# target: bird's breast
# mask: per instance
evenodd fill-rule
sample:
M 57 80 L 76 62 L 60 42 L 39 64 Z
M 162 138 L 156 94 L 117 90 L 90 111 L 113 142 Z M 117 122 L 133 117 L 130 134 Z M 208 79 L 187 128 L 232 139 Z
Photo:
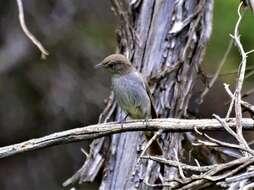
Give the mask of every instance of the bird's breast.
M 117 102 L 120 107 L 133 118 L 137 119 L 141 118 L 145 118 L 146 116 L 150 114 L 150 107 L 151 105 L 149 97 L 144 87 L 143 81 L 138 77 L 130 74 L 130 75 L 121 76 L 115 77 L 112 78 L 112 88 L 116 97 Z

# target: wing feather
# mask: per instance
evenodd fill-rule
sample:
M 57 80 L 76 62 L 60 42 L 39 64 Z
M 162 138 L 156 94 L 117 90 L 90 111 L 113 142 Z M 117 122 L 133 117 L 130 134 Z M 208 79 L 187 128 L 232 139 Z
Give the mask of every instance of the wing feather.
M 152 96 L 151 92 L 147 83 L 144 79 L 142 75 L 140 73 L 139 76 L 140 77 L 144 87 L 149 97 L 151 104 L 151 116 L 153 119 L 158 117 L 157 114 L 155 107 L 154 100 Z

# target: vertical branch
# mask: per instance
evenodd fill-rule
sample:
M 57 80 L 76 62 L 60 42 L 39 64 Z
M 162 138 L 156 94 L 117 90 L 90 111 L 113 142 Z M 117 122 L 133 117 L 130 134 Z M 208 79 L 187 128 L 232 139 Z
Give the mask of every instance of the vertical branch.
M 243 136 L 242 129 L 242 118 L 241 99 L 241 92 L 244 80 L 245 72 L 246 69 L 247 55 L 245 52 L 240 40 L 239 29 L 240 24 L 242 19 L 242 16 L 240 10 L 241 10 L 242 2 L 241 2 L 238 7 L 238 15 L 239 17 L 235 26 L 234 33 L 235 34 L 230 36 L 234 39 L 234 40 L 240 52 L 241 56 L 241 63 L 239 67 L 239 75 L 236 86 L 235 93 L 235 109 L 236 119 L 237 129 L 236 129 L 239 139 L 244 147 L 249 149 L 249 147 Z

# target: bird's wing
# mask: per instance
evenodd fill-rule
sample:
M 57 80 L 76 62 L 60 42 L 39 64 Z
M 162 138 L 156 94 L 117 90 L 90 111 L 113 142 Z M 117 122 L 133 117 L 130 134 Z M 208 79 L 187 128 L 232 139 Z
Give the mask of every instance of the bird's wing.
M 154 101 L 151 93 L 148 85 L 144 80 L 146 91 L 150 99 L 151 105 L 151 117 L 153 118 L 157 118 L 157 113 L 156 113 Z
M 155 107 L 154 100 L 151 93 L 150 89 L 146 81 L 140 73 L 139 76 L 140 77 L 142 82 L 143 82 L 143 85 L 149 97 L 151 104 L 151 117 L 153 118 L 157 118 L 157 113 Z

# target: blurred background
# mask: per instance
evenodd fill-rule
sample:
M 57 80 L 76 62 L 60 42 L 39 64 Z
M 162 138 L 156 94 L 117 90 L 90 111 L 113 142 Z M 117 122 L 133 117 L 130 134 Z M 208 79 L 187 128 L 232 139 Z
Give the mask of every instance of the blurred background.
M 24 0 L 25 17 L 28 27 L 32 32 L 50 52 L 50 56 L 45 60 L 40 60 L 40 53 L 24 34 L 19 25 L 16 1 L 6 1 L 0 0 L 0 7 L 0 131 L 0 146 L 3 146 L 46 135 L 55 132 L 69 129 L 97 122 L 98 116 L 104 106 L 104 99 L 108 97 L 110 84 L 109 77 L 102 72 L 94 70 L 93 66 L 107 55 L 114 52 L 116 47 L 115 32 L 117 24 L 117 19 L 111 11 L 109 0 L 46 0 L 42 1 Z M 88 142 L 58 146 L 22 154 L 0 160 L 0 189 L 5 190 L 50 190 L 63 189 L 60 184 L 80 168 L 85 158 L 79 148 L 88 149 Z M 239 1 L 225 1 L 215 0 L 213 33 L 207 49 L 207 53 L 202 68 L 208 76 L 212 76 L 224 54 L 230 39 L 229 34 L 233 32 L 234 26 L 237 19 L 236 9 Z M 223 82 L 234 84 L 238 65 L 241 60 L 237 49 L 233 48 L 217 83 L 206 97 L 199 111 L 199 117 L 211 117 L 212 112 L 223 116 L 227 107 L 225 103 L 229 100 L 223 89 Z M 246 50 L 254 49 L 254 17 L 248 10 L 241 26 L 241 38 Z M 252 90 L 254 76 L 250 75 L 246 80 L 244 91 Z M 95 183 L 78 186 L 77 189 L 96 189 L 99 183 Z M 248 72 L 253 71 L 254 54 L 250 54 L 248 58 Z M 194 98 L 200 93 L 200 89 L 205 86 L 198 81 L 194 94 Z M 249 95 L 248 100 L 253 103 L 253 98 Z

